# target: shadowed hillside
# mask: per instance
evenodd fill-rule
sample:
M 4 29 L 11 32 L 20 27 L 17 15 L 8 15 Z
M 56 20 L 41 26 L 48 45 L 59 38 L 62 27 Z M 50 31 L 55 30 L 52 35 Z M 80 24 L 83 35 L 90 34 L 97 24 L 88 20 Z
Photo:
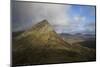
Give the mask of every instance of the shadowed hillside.
M 75 45 L 72 45 L 69 43 L 65 41 L 54 31 L 52 27 L 47 20 L 44 20 L 35 25 L 31 28 L 26 31 L 22 32 L 19 34 L 17 35 L 19 36 L 14 37 L 12 41 L 13 41 L 12 46 L 13 56 L 12 60 L 13 58 L 13 65 L 22 65 L 37 64 L 41 64 L 58 63 L 68 62 L 87 61 L 94 61 L 95 59 L 95 51 L 96 50 L 92 49 L 78 45 L 79 44 Z

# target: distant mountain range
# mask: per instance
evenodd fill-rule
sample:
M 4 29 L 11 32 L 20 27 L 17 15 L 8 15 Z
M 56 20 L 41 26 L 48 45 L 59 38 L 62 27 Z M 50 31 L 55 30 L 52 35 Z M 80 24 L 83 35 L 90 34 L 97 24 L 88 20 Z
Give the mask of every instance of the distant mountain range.
M 86 39 L 89 40 L 87 39 L 91 40 L 89 39 L 93 40 L 97 37 L 96 36 L 95 34 L 86 34 L 78 33 L 74 34 L 66 33 L 61 33 L 60 35 L 65 38 L 66 37 L 71 37 L 69 36 L 73 37 L 71 36 L 75 37 L 79 37 L 82 38 L 86 40 Z
M 69 43 L 63 40 L 60 35 L 59 35 L 54 31 L 52 26 L 51 26 L 47 20 L 44 20 L 35 25 L 31 28 L 25 31 L 21 32 L 18 33 L 18 32 L 13 33 L 12 48 L 12 55 L 13 65 L 22 65 L 39 64 L 44 64 L 59 63 L 72 62 L 89 61 L 95 61 L 96 59 L 96 53 L 94 49 L 89 49 L 91 48 L 84 47 L 80 45 L 72 45 Z

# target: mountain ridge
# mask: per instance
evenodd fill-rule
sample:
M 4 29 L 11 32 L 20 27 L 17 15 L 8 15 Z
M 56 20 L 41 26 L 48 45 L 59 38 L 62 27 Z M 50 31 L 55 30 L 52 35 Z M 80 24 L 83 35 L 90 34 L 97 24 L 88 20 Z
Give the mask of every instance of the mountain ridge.
M 66 62 L 79 61 L 83 61 L 94 60 L 95 56 L 95 51 L 88 48 L 84 47 L 77 45 L 79 46 L 72 45 L 66 42 L 54 31 L 52 27 L 47 20 L 42 20 L 44 21 L 41 21 L 28 30 L 22 33 L 13 40 L 13 60 L 14 60 L 13 64 L 16 65 L 31 64 L 37 64 L 52 63 Z
M 42 41 L 44 43 L 48 43 L 49 40 L 53 40 L 51 41 L 55 40 L 60 43 L 60 41 L 62 41 L 64 45 L 65 41 L 64 43 L 63 39 L 61 39 L 53 29 L 50 24 L 49 24 L 47 20 L 44 20 L 40 22 L 33 27 L 29 30 L 21 34 L 23 35 L 20 36 L 16 38 L 18 39 L 22 39 L 20 38 L 27 37 L 29 35 L 33 35 L 31 36 L 36 35 L 34 37 L 38 39 L 39 42 L 39 40 Z M 70 46 L 68 43 L 68 48 Z M 38 32 L 39 32 L 39 33 L 38 34 Z M 45 39 L 44 40 L 44 38 L 45 38 Z M 59 40 L 56 40 L 57 39 Z M 62 44 L 62 46 L 63 46 L 63 45 Z

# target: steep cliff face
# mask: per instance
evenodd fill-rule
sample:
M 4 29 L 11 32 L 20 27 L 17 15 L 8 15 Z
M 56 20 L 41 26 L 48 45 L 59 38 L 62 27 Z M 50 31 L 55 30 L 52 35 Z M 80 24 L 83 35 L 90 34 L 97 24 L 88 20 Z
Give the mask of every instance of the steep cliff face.
M 69 62 L 79 61 L 83 61 L 94 60 L 95 58 L 95 51 L 91 49 L 85 47 L 79 46 L 73 46 L 66 42 L 61 38 L 60 37 L 53 29 L 52 27 L 47 20 L 44 20 L 35 25 L 31 28 L 26 31 L 25 31 L 15 38 L 14 38 L 12 47 L 13 55 L 13 65 L 18 65 L 33 64 L 39 64 L 54 63 Z

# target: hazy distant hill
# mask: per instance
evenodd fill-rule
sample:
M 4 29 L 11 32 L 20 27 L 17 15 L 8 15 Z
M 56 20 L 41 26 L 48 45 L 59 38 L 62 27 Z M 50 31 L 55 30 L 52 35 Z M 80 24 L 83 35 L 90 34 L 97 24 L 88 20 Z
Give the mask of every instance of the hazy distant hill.
M 71 35 L 73 34 L 67 34 L 69 33 L 65 34 L 67 33 L 63 33 L 59 35 L 63 38 L 63 40 L 71 44 L 75 45 L 76 43 L 81 45 L 82 46 L 89 47 L 87 48 L 92 48 L 96 49 L 96 36 L 93 34 L 83 34 L 79 33 L 75 34 Z
M 26 31 L 22 32 L 23 33 L 17 34 L 19 35 L 12 40 L 13 41 L 12 46 L 13 56 L 12 60 L 13 58 L 13 65 L 22 65 L 37 64 L 41 64 L 58 63 L 67 62 L 84 61 L 94 61 L 96 57 L 95 55 L 95 51 L 96 50 L 85 47 L 83 47 L 79 45 L 72 45 L 69 43 L 65 41 L 54 31 L 52 27 L 47 20 L 44 20 L 35 25 L 31 28 Z

